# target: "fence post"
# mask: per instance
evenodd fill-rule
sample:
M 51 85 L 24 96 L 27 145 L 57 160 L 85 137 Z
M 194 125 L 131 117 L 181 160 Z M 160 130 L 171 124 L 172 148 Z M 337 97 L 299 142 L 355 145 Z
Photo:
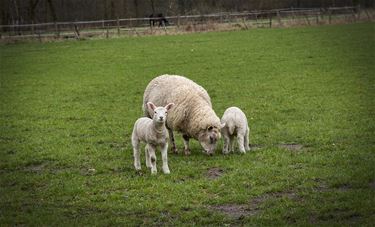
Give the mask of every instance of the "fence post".
M 56 22 L 54 22 L 56 35 L 58 39 L 60 37 L 60 33 L 58 25 Z
M 272 13 L 273 12 L 269 13 L 269 27 L 272 28 Z
M 34 25 L 34 21 L 31 21 L 31 30 L 33 37 L 35 33 Z
M 332 12 L 331 9 L 328 9 L 329 23 L 330 24 L 331 24 L 332 16 L 332 14 L 331 16 Z
M 361 8 L 359 4 L 358 4 L 356 8 L 357 13 L 357 17 L 359 21 L 360 20 L 361 14 Z
M 120 24 L 119 17 L 117 17 L 117 28 L 118 36 L 120 36 Z
M 177 18 L 177 27 L 179 30 L 180 24 L 180 15 L 178 15 Z
M 108 40 L 109 36 L 109 24 L 107 24 L 106 29 L 106 37 Z
M 278 9 L 277 14 L 278 22 L 279 26 L 282 26 L 281 17 L 280 12 Z
M 310 27 L 310 24 L 311 26 L 310 21 L 308 17 L 308 14 L 306 12 L 304 15 L 307 22 Z
M 40 31 L 36 32 L 38 33 L 38 39 L 41 44 L 42 41 L 41 36 L 41 32 Z
M 319 22 L 319 12 L 316 12 L 316 23 L 318 26 Z
M 78 27 L 75 23 L 74 25 L 75 32 L 76 36 L 76 39 L 80 39 L 80 35 Z
M 244 26 L 245 26 L 246 30 L 248 30 L 248 26 L 247 26 L 245 17 L 242 18 L 243 22 Z

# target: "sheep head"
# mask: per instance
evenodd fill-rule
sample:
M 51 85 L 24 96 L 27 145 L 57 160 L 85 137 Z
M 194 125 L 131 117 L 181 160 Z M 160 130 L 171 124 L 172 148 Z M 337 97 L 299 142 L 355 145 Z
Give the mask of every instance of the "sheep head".
M 219 127 L 215 126 L 210 126 L 206 128 L 208 129 L 203 130 L 199 133 L 199 137 L 198 139 L 201 145 L 205 151 L 208 155 L 213 155 L 215 151 L 217 143 L 217 142 L 221 137 L 221 132 L 220 134 L 221 128 L 222 128 L 226 125 L 221 123 Z
M 148 102 L 147 104 L 148 108 L 150 108 L 153 112 L 154 110 L 153 117 L 153 121 L 156 123 L 160 124 L 164 124 L 166 120 L 168 112 L 174 105 L 174 103 L 170 103 L 168 104 L 164 107 L 156 107 L 152 102 Z

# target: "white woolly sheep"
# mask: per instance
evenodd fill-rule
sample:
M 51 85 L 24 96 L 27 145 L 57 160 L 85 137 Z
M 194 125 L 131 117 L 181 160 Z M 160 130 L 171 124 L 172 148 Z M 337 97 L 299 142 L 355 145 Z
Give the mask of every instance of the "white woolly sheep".
M 159 147 L 160 145 L 163 164 L 162 169 L 165 174 L 169 174 L 170 172 L 168 165 L 167 157 L 168 141 L 168 132 L 165 126 L 167 115 L 167 111 L 175 104 L 171 103 L 167 104 L 165 107 L 156 107 L 152 102 L 148 102 L 147 106 L 152 112 L 152 119 L 145 117 L 140 118 L 136 121 L 134 126 L 131 140 L 132 140 L 133 151 L 134 159 L 134 165 L 136 170 L 141 170 L 140 155 L 140 143 L 145 141 L 146 145 L 145 150 L 146 162 L 146 166 L 151 169 L 152 174 L 157 174 L 156 162 L 156 158 L 155 151 L 158 145 Z
M 152 114 L 146 107 L 147 102 L 152 102 L 158 105 L 165 105 L 172 102 L 176 104 L 172 111 L 170 111 L 166 124 L 169 131 L 171 147 L 176 154 L 177 150 L 174 141 L 173 130 L 181 132 L 183 136 L 185 150 L 185 154 L 190 154 L 189 143 L 189 139 L 193 138 L 199 141 L 206 153 L 212 155 L 215 150 L 217 142 L 221 137 L 220 131 L 222 127 L 219 119 L 212 108 L 211 100 L 205 89 L 194 82 L 193 81 L 182 76 L 172 75 L 163 75 L 155 78 L 149 83 L 144 92 L 143 107 L 144 115 L 151 118 Z
M 249 129 L 248 122 L 246 116 L 240 108 L 234 107 L 230 107 L 225 111 L 221 120 L 221 123 L 225 124 L 221 131 L 223 136 L 224 141 L 223 150 L 223 154 L 228 154 L 229 152 L 234 151 L 234 137 L 237 137 L 238 146 L 241 153 L 245 153 L 250 150 L 249 143 Z

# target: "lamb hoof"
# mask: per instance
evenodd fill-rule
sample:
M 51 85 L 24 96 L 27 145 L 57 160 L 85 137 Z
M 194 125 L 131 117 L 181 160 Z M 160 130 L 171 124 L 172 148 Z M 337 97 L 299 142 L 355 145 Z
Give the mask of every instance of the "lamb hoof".
M 190 155 L 191 153 L 192 152 L 188 149 L 185 149 L 184 151 L 185 155 Z
M 164 170 L 163 169 L 164 174 L 170 174 L 170 170 L 168 169 Z
M 154 175 L 158 174 L 157 173 L 157 170 L 151 170 L 151 174 Z

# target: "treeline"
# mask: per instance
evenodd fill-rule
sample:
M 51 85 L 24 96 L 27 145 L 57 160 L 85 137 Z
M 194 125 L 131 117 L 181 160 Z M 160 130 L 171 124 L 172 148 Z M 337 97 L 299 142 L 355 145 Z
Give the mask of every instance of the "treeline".
M 0 24 L 24 24 L 49 22 L 80 21 L 125 18 L 130 18 L 147 17 L 152 14 L 157 14 L 161 13 L 165 16 L 204 14 L 222 12 L 236 12 L 282 8 L 288 8 L 292 7 L 296 8 L 319 7 L 349 6 L 374 7 L 374 0 L 203 0 L 104 0 L 0 0 Z

